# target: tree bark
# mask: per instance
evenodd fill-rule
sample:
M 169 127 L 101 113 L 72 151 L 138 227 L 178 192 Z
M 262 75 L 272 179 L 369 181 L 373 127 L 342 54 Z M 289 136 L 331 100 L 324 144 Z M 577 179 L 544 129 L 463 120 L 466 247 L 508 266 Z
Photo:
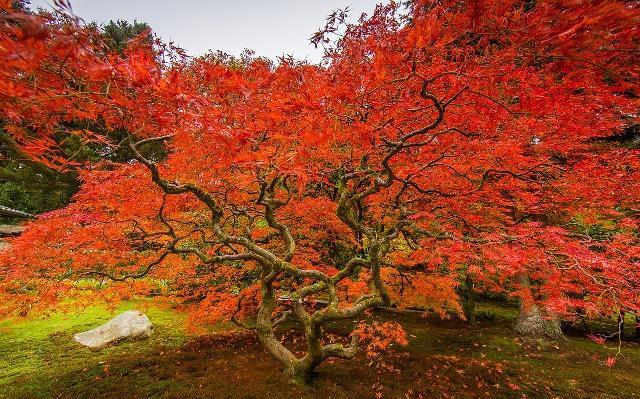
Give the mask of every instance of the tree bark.
M 261 305 L 258 311 L 256 322 L 256 332 L 260 341 L 266 350 L 270 353 L 284 365 L 286 374 L 291 377 L 298 375 L 298 360 L 293 353 L 286 348 L 277 338 L 274 333 L 271 318 L 276 305 L 276 296 L 272 284 L 263 280 L 261 289 L 262 299 Z
M 466 289 L 464 293 L 464 300 L 463 311 L 466 319 L 469 324 L 474 324 L 476 320 L 475 315 L 476 304 L 476 300 L 473 281 L 470 276 L 467 275 L 465 281 L 466 285 Z
M 520 298 L 519 311 L 520 309 L 519 317 L 513 329 L 520 334 L 528 337 L 549 338 L 556 340 L 566 339 L 561 329 L 560 320 L 553 315 L 547 314 L 535 303 L 528 303 Z M 530 282 L 527 275 L 523 274 L 519 276 L 520 284 L 527 290 L 530 286 Z
M 620 335 L 619 339 L 624 339 L 625 337 L 625 321 L 624 316 L 625 318 L 625 314 L 624 312 L 620 312 L 618 315 L 618 330 Z
M 520 310 L 520 315 L 514 328 L 519 334 L 531 337 L 544 337 L 559 340 L 565 338 L 561 328 L 560 322 L 557 317 L 549 315 L 544 315 L 539 306 L 534 304 L 530 305 L 526 308 L 521 303 Z

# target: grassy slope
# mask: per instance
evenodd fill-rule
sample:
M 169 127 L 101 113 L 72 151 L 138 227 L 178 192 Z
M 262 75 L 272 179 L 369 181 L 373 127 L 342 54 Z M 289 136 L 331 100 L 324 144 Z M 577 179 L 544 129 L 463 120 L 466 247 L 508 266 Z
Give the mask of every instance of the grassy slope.
M 280 373 L 280 366 L 267 355 L 253 337 L 245 335 L 191 337 L 183 328 L 183 316 L 174 311 L 152 307 L 145 310 L 155 325 L 155 336 L 144 342 L 125 343 L 98 351 L 83 348 L 73 343 L 71 334 L 91 328 L 114 316 L 101 308 L 91 308 L 79 315 L 55 315 L 47 319 L 0 324 L 0 398 L 367 398 L 373 398 L 377 392 L 387 398 L 630 398 L 640 398 L 640 348 L 634 344 L 626 344 L 617 365 L 611 369 L 592 359 L 605 357 L 610 351 L 585 339 L 573 338 L 558 345 L 546 342 L 524 342 L 514 336 L 508 327 L 515 316 L 514 309 L 496 304 L 481 304 L 479 311 L 496 317 L 492 322 L 482 322 L 471 330 L 459 322 L 420 318 L 415 315 L 377 315 L 384 319 L 396 319 L 404 325 L 410 338 L 410 345 L 387 354 L 384 367 L 377 361 L 360 356 L 357 360 L 323 365 L 312 387 L 305 390 L 289 386 Z M 118 311 L 132 308 L 134 303 L 126 303 Z

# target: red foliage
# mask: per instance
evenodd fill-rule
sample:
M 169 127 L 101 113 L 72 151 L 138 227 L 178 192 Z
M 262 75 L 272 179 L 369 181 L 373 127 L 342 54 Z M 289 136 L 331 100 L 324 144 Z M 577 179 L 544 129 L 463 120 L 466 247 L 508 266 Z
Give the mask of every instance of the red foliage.
M 346 268 L 348 259 L 365 260 L 336 285 L 341 304 L 369 293 L 402 306 L 421 306 L 440 312 L 461 312 L 456 289 L 461 275 L 469 273 L 480 288 L 543 301 L 548 309 L 567 316 L 579 309 L 589 312 L 640 311 L 638 223 L 640 167 L 638 150 L 602 140 L 637 122 L 640 12 L 636 4 L 620 1 L 549 1 L 532 3 L 519 1 L 436 2 L 414 1 L 407 17 L 394 5 L 381 6 L 333 43 L 322 66 L 288 61 L 275 65 L 257 58 L 237 66 L 212 57 L 189 59 L 134 41 L 122 55 L 105 52 L 96 33 L 69 18 L 2 13 L 0 37 L 0 112 L 5 130 L 24 152 L 54 168 L 81 170 L 82 188 L 69 206 L 39 217 L 2 257 L 2 287 L 14 308 L 47 306 L 66 296 L 103 298 L 158 291 L 194 305 L 194 320 L 209 322 L 239 312 L 251 313 L 262 305 L 258 286 L 271 269 L 264 269 L 264 249 L 298 271 L 275 275 L 274 288 L 285 295 Z M 104 157 L 100 163 L 86 164 L 65 151 L 65 140 L 80 139 Z M 514 278 L 524 272 L 536 283 L 524 294 Z M 163 154 L 155 156 L 142 151 L 147 143 L 163 143 Z M 114 160 L 108 151 L 122 148 L 130 154 L 126 162 Z M 326 44 L 323 34 L 338 31 L 331 25 L 313 38 Z M 272 206 L 278 219 L 272 224 L 264 210 Z M 604 226 L 607 233 L 594 238 L 588 231 Z M 94 283 L 97 276 L 122 281 Z M 387 288 L 374 285 L 379 276 Z M 148 277 L 137 284 L 132 277 Z

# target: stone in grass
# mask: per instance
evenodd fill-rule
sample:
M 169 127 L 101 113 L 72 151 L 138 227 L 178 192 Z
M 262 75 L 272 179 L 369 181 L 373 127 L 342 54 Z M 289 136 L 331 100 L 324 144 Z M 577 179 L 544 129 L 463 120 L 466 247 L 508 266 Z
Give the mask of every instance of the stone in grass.
M 124 340 L 149 338 L 153 330 L 153 325 L 144 313 L 136 310 L 129 310 L 117 316 L 106 323 L 94 329 L 84 332 L 78 333 L 74 335 L 74 340 L 83 345 L 92 348 L 99 348 L 111 344 L 115 344 Z

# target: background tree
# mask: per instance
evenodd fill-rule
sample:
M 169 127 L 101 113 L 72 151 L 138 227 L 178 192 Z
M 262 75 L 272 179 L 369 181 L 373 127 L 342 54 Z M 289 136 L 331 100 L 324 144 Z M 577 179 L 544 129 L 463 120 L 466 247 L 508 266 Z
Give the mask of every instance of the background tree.
M 150 44 L 153 39 L 150 34 L 151 29 L 147 23 L 139 22 L 135 20 L 131 23 L 125 20 L 119 20 L 115 21 L 111 20 L 109 23 L 102 25 L 99 28 L 102 34 L 105 38 L 105 43 L 110 50 L 117 52 L 122 53 L 126 47 L 128 42 L 141 35 L 147 35 L 146 41 L 147 39 Z

